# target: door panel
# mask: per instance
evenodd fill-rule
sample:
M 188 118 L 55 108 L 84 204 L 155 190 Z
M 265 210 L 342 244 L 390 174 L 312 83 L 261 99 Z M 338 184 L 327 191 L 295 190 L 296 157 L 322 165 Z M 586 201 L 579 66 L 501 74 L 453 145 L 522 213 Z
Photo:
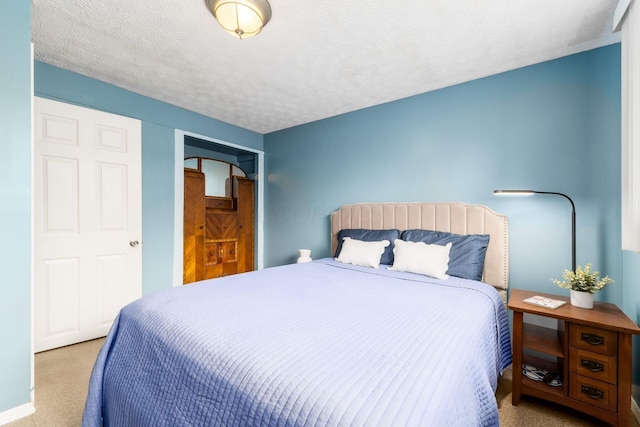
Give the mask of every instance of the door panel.
M 42 156 L 42 174 L 44 190 L 42 205 L 45 223 L 42 227 L 49 233 L 76 233 L 78 229 L 78 161 L 74 159 L 68 159 Z
M 100 231 L 115 230 L 122 231 L 127 229 L 127 216 L 128 210 L 126 194 L 126 179 L 127 169 L 121 165 L 116 165 L 97 163 L 97 173 L 98 181 L 96 191 L 98 198 L 98 212 L 99 216 L 98 221 L 98 227 Z
M 78 333 L 80 328 L 79 307 L 80 294 L 79 271 L 79 258 L 74 258 L 58 260 L 47 260 L 43 262 L 44 272 L 43 290 L 46 294 L 48 304 L 44 307 L 44 312 L 40 313 L 47 319 L 47 334 L 52 335 L 72 335 Z
M 36 352 L 106 335 L 119 309 L 141 295 L 142 285 L 141 278 L 142 248 L 138 245 L 129 245 L 133 241 L 141 242 L 141 123 L 137 120 L 35 97 L 34 102 L 34 206 L 35 320 L 34 331 Z
M 126 253 L 101 256 L 97 257 L 97 276 L 98 290 L 100 294 L 100 317 L 97 322 L 100 328 L 106 328 L 106 332 L 120 309 L 127 304 L 133 295 L 129 295 L 129 280 L 127 276 L 127 257 Z

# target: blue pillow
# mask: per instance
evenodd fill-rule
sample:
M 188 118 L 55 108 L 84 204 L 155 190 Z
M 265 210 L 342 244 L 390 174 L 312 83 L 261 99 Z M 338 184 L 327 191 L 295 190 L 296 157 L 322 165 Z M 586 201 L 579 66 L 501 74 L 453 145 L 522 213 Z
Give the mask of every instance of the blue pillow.
M 429 244 L 445 245 L 451 241 L 450 259 L 447 273 L 451 276 L 480 281 L 482 278 L 484 267 L 485 256 L 489 241 L 490 236 L 477 234 L 466 235 L 462 235 L 438 231 L 414 229 L 403 231 L 400 239 L 413 242 L 423 242 Z
M 349 237 L 356 240 L 367 241 L 378 241 L 387 240 L 392 243 L 388 246 L 387 246 L 380 260 L 380 264 L 392 265 L 394 260 L 393 251 L 393 243 L 395 239 L 399 239 L 401 234 L 399 229 L 376 230 L 364 229 L 343 229 L 338 234 L 338 243 L 335 255 L 335 257 L 338 257 L 342 248 L 343 240 L 344 237 Z

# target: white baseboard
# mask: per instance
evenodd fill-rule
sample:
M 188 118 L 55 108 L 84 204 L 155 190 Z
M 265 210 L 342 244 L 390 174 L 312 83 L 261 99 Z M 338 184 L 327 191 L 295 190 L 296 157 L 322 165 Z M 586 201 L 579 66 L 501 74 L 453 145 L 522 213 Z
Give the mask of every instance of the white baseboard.
M 6 411 L 0 413 L 0 426 L 4 425 L 35 413 L 35 407 L 32 401 L 28 403 L 24 404 Z

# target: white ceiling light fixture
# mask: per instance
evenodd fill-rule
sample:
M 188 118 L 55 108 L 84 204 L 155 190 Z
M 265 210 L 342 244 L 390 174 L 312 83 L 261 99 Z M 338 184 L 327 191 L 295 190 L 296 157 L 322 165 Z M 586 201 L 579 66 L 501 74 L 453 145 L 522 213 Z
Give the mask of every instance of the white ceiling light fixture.
M 267 0 L 206 0 L 206 4 L 220 25 L 230 34 L 241 39 L 245 39 L 254 36 L 259 33 L 262 29 L 269 21 L 271 17 L 271 8 Z

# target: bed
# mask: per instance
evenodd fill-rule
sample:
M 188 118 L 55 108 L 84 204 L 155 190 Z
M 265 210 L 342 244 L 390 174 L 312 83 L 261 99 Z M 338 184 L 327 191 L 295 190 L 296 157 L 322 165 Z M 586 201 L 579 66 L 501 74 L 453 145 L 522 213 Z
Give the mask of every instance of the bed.
M 399 203 L 345 205 L 331 215 L 332 254 L 343 243 L 339 256 L 306 263 L 281 266 L 175 288 L 145 296 L 122 309 L 106 339 L 92 372 L 83 419 L 83 426 L 338 426 L 499 425 L 495 395 L 498 376 L 511 362 L 510 338 L 504 299 L 508 282 L 507 219 L 483 206 L 458 203 Z M 391 270 L 387 267 L 400 265 L 400 259 L 377 268 L 344 262 L 344 257 L 362 244 L 372 248 L 377 242 L 343 237 L 357 230 L 385 232 L 392 229 L 408 233 L 428 230 L 464 236 L 489 236 L 480 281 L 453 276 L 437 279 L 410 271 Z M 411 242 L 411 246 L 440 251 L 443 246 Z M 396 239 L 396 254 L 410 245 Z

